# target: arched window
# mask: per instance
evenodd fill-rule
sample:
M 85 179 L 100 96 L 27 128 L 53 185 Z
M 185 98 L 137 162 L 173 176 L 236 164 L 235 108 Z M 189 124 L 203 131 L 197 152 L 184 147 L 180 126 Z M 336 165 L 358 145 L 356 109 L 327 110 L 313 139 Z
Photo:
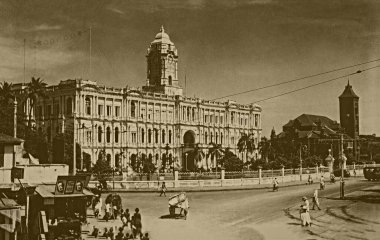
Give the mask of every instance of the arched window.
M 159 155 L 158 152 L 155 156 L 155 163 L 157 166 L 157 164 L 159 160 Z
M 192 121 L 195 121 L 195 110 L 196 109 L 192 108 Z
M 106 139 L 107 143 L 110 143 L 111 136 L 111 132 L 110 127 L 107 127 L 106 132 Z
M 191 108 L 187 107 L 187 119 L 185 120 L 189 121 L 190 119 L 190 109 Z
M 115 166 L 116 168 L 120 168 L 121 167 L 120 156 L 121 155 L 117 154 L 115 156 Z
M 100 125 L 98 128 L 98 142 L 101 143 L 102 141 L 102 128 Z
M 136 102 L 135 101 L 131 101 L 131 117 L 134 117 L 132 118 L 136 117 Z
M 173 131 L 169 130 L 169 137 L 168 142 L 171 143 L 172 141 L 172 132 Z
M 50 142 L 51 140 L 51 128 L 49 125 L 47 128 L 47 134 L 46 132 L 47 136 L 47 141 Z
M 68 98 L 66 101 L 66 114 L 72 114 L 73 109 L 71 108 L 73 107 L 72 104 L 72 98 Z
M 221 133 L 220 137 L 220 141 L 222 145 L 223 143 L 223 133 Z
M 141 130 L 141 142 L 144 143 L 145 139 L 145 131 L 143 127 Z
M 115 139 L 115 143 L 118 143 L 119 141 L 119 130 L 117 126 L 115 129 L 114 137 Z
M 204 136 L 205 140 L 205 144 L 208 144 L 208 134 L 206 131 Z
M 85 109 L 87 110 L 85 110 L 87 115 L 91 115 L 91 99 L 88 97 L 86 97 L 85 102 Z
M 210 142 L 213 142 L 213 133 L 211 131 L 210 136 Z
M 148 131 L 148 143 L 151 143 L 152 141 L 152 132 L 150 128 Z
M 159 134 L 158 129 L 155 129 L 155 143 L 158 143 L 159 139 Z
M 215 143 L 218 143 L 218 133 L 215 133 Z
M 107 154 L 106 157 L 107 162 L 110 167 L 112 165 L 110 164 L 111 162 L 111 155 L 109 154 Z
M 166 138 L 165 130 L 162 130 L 162 143 L 165 143 L 165 136 Z
M 172 76 L 169 76 L 168 79 L 169 81 L 169 85 L 172 85 Z

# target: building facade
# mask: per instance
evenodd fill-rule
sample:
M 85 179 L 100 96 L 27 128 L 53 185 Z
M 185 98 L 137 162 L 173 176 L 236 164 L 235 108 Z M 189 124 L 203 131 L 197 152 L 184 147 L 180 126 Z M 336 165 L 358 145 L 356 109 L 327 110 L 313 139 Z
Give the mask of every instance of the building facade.
M 162 159 L 172 159 L 173 163 L 190 169 L 195 165 L 200 167 L 217 165 L 215 160 L 207 159 L 197 162 L 187 159 L 187 153 L 191 151 L 196 147 L 201 148 L 206 152 L 211 143 L 221 144 L 223 148 L 230 148 L 233 152 L 237 151 L 236 144 L 243 133 L 252 134 L 257 145 L 261 135 L 261 107 L 253 104 L 247 105 L 239 104 L 233 101 L 220 102 L 188 97 L 184 96 L 178 77 L 178 51 L 162 27 L 149 47 L 147 53 L 147 76 L 146 85 L 141 88 L 118 88 L 99 86 L 95 81 L 78 79 L 62 81 L 57 85 L 46 87 L 48 98 L 38 100 L 33 113 L 37 127 L 44 129 L 50 143 L 56 134 L 70 131 L 74 133 L 75 142 L 80 143 L 81 151 L 90 155 L 93 165 L 103 149 L 110 165 L 120 169 L 131 165 L 138 157 L 143 155 L 154 163 L 158 168 L 162 167 Z

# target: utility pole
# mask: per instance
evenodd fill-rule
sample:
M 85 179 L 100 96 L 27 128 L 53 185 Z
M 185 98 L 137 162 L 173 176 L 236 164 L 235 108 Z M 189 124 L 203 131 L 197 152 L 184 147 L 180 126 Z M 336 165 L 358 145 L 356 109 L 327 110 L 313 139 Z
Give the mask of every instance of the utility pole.
M 76 174 L 76 136 L 75 138 L 76 132 L 76 114 L 77 113 L 73 112 L 73 165 L 71 174 L 74 175 Z
M 300 181 L 302 181 L 302 144 L 301 144 L 299 149 L 299 153 L 300 167 Z
M 341 173 L 340 190 L 340 198 L 343 199 L 344 199 L 344 184 L 345 186 L 344 177 L 344 169 L 345 161 L 347 160 L 344 154 L 343 138 L 343 134 L 341 134 L 340 143 L 340 153 L 341 169 Z

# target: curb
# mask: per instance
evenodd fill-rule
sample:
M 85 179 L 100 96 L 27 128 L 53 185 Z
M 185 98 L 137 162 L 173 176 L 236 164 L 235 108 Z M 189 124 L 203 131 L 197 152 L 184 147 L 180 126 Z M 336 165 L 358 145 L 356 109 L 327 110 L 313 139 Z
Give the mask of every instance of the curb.
M 255 190 L 272 189 L 272 185 L 265 185 L 267 186 L 257 187 L 242 187 L 240 188 L 232 187 L 206 188 L 181 188 L 169 189 L 165 192 L 170 193 L 175 193 L 184 191 L 187 192 L 211 192 L 226 191 L 230 191 L 251 190 Z M 154 189 L 108 189 L 110 190 L 105 190 L 101 192 L 103 193 L 155 193 L 160 192 L 160 190 Z M 306 181 L 305 183 L 298 183 L 280 186 L 280 190 L 282 188 L 292 187 L 295 186 L 308 185 Z M 319 184 L 319 182 L 318 183 L 314 183 L 311 185 Z

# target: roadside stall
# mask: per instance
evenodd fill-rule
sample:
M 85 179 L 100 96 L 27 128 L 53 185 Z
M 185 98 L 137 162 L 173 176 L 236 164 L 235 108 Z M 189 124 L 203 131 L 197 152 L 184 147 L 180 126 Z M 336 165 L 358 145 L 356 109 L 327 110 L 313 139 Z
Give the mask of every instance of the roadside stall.
M 30 212 L 29 231 L 34 240 L 43 233 L 47 240 L 52 239 L 80 239 L 81 235 L 81 227 L 82 223 L 86 222 L 86 212 L 88 199 L 93 197 L 93 193 L 86 189 L 87 183 L 85 177 L 77 176 L 59 176 L 55 185 L 41 185 L 36 188 L 36 194 L 31 199 L 30 206 Z

